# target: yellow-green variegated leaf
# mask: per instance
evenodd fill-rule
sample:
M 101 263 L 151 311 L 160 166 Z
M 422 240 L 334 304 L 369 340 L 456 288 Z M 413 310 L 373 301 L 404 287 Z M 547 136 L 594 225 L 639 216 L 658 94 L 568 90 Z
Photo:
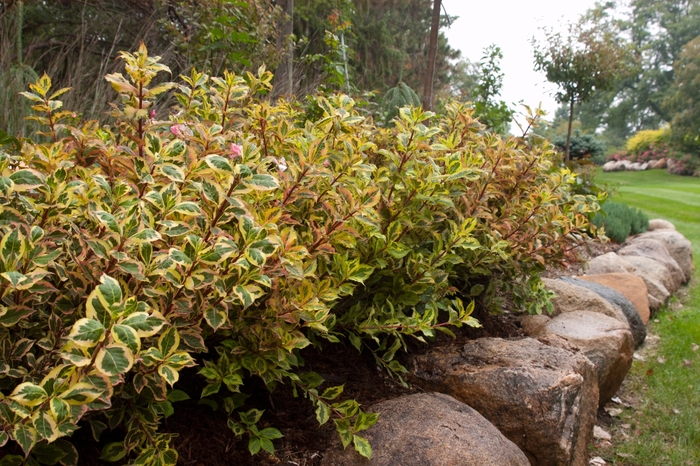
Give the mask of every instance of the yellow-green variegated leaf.
M 56 420 L 52 416 L 50 412 L 45 409 L 41 409 L 32 416 L 32 424 L 41 438 L 45 439 L 49 442 L 56 440 L 59 436 L 59 432 L 57 428 Z
M 48 395 L 44 388 L 29 382 L 25 382 L 17 386 L 10 395 L 9 398 L 24 406 L 28 406 L 31 407 L 36 406 L 44 402 L 48 397 Z
M 88 297 L 86 305 L 86 318 L 97 320 L 102 323 L 104 327 L 108 327 L 112 319 L 112 310 L 118 309 L 123 297 L 121 288 L 118 281 L 104 273 L 100 280 L 101 284 L 92 291 Z
M 94 213 L 102 225 L 106 227 L 112 232 L 121 235 L 121 229 L 115 217 L 111 213 L 104 211 L 95 211 Z
M 135 329 L 127 325 L 119 324 L 114 326 L 113 326 L 111 334 L 115 341 L 122 344 L 128 348 L 133 354 L 137 354 L 139 352 L 141 345 L 140 339 Z
M 50 409 L 53 416 L 59 423 L 66 419 L 70 414 L 70 407 L 67 402 L 59 398 L 52 398 L 50 402 Z
M 102 390 L 90 383 L 80 382 L 71 386 L 64 392 L 59 395 L 59 398 L 70 405 L 81 405 L 90 403 L 102 395 Z
M 227 320 L 227 315 L 225 311 L 220 308 L 213 307 L 209 307 L 204 313 L 204 317 L 206 322 L 211 326 L 214 331 L 218 330 Z
M 183 367 L 187 367 L 194 366 L 195 363 L 190 354 L 185 351 L 179 351 L 172 354 L 167 358 L 166 363 L 174 368 L 179 369 Z
M 101 284 L 97 287 L 100 291 L 100 295 L 105 301 L 107 305 L 111 306 L 121 302 L 123 297 L 121 288 L 117 280 L 105 274 L 104 273 L 100 279 Z
M 184 181 L 185 177 L 185 173 L 181 168 L 176 165 L 167 163 L 160 166 L 161 173 L 167 177 L 172 181 L 176 182 L 180 182 Z
M 121 73 L 108 74 L 110 75 L 105 76 L 105 80 L 107 80 L 117 92 L 121 93 L 132 94 L 136 94 L 137 90 L 134 86 L 127 81 Z
M 38 434 L 35 429 L 31 426 L 23 423 L 18 423 L 12 432 L 12 436 L 15 441 L 19 444 L 25 453 L 27 456 L 36 443 L 38 439 Z
M 279 188 L 279 184 L 276 178 L 270 175 L 264 174 L 256 174 L 252 176 L 243 180 L 244 184 L 249 187 L 255 190 L 263 191 L 272 190 Z
M 120 322 L 120 324 L 128 326 L 135 330 L 137 335 L 140 337 L 149 337 L 154 335 L 159 332 L 162 327 L 165 323 L 165 318 L 159 312 L 155 311 L 149 315 L 147 312 L 136 312 L 130 315 L 125 319 Z
M 134 356 L 129 349 L 125 346 L 117 344 L 112 344 L 104 347 L 100 350 L 95 360 L 95 367 L 103 374 L 109 376 L 115 376 L 129 371 L 133 365 L 134 361 Z
M 200 215 L 201 211 L 199 207 L 196 203 L 192 202 L 182 202 L 173 207 L 172 212 L 176 212 L 187 216 Z
M 18 192 L 27 191 L 43 184 L 42 176 L 38 171 L 26 169 L 21 169 L 12 173 L 9 177 L 14 182 L 14 190 Z
M 148 242 L 148 243 L 162 239 L 161 235 L 156 231 L 152 229 L 143 229 L 129 238 L 130 241 L 137 243 L 143 243 Z
M 67 338 L 77 346 L 89 348 L 95 346 L 104 339 L 105 332 L 105 328 L 102 323 L 96 320 L 87 318 L 81 318 L 74 324 Z
M 168 365 L 160 365 L 158 368 L 158 372 L 163 378 L 171 387 L 177 382 L 179 378 L 179 374 L 177 370 L 173 367 Z
M 62 358 L 69 362 L 73 365 L 77 367 L 83 367 L 87 365 L 91 362 L 91 357 L 87 351 L 87 348 L 78 346 L 74 343 L 69 341 L 62 349 L 60 355 Z
M 209 155 L 203 159 L 209 167 L 217 171 L 224 171 L 229 173 L 233 173 L 233 169 L 228 160 L 218 155 Z
M 24 244 L 24 237 L 16 227 L 6 234 L 4 236 L 0 242 L 0 256 L 5 264 L 6 268 L 24 254 L 25 249 Z
M 180 337 L 178 332 L 175 327 L 169 327 L 160 337 L 158 343 L 158 348 L 164 357 L 168 356 L 176 351 L 179 345 L 180 341 Z

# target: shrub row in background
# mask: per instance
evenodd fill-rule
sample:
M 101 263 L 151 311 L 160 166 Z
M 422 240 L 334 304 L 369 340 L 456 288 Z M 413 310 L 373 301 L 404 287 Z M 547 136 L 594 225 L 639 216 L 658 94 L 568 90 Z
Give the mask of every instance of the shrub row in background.
M 624 204 L 611 201 L 606 201 L 602 206 L 602 211 L 595 214 L 592 219 L 591 223 L 599 228 L 604 226 L 605 235 L 613 241 L 619 244 L 624 243 L 628 236 L 638 234 L 647 230 L 649 225 L 649 219 L 642 211 Z
M 596 206 L 594 197 L 571 194 L 575 176 L 553 165 L 554 150 L 545 142 L 487 134 L 465 106 L 450 103 L 444 117 L 403 107 L 391 128 L 380 128 L 354 111 L 355 101 L 344 95 L 316 98 L 320 116 L 312 121 L 296 102 L 267 102 L 272 75 L 261 69 L 257 75 L 213 77 L 194 71 L 179 82 L 150 86 L 156 73 L 168 70 L 142 48 L 134 54 L 122 53 L 127 73 L 106 76 L 120 96 L 110 126 L 75 121 L 58 99 L 65 90 L 52 91 L 49 77 L 41 77 L 24 96 L 32 100 L 44 138 L 0 149 L 0 447 L 13 440 L 36 462 L 48 456 L 65 465 L 76 464 L 76 450 L 67 439 L 78 426 L 91 427 L 96 439 L 107 429 L 125 433 L 122 441 L 105 445 L 104 459 L 128 458 L 132 464 L 176 464 L 177 454 L 159 425 L 183 393 L 176 391 L 181 369 L 197 364 L 206 385 L 200 396 L 217 399 L 228 413 L 231 432 L 247 438 L 250 452 L 271 451 L 279 430 L 257 426 L 263 412 L 245 402 L 246 381 L 259 376 L 271 391 L 279 382 L 290 385 L 313 404 L 320 424 L 333 420 L 342 441 L 369 457 L 372 448 L 357 434 L 377 421 L 353 400 L 341 400 L 342 387 L 322 388 L 323 379 L 303 370 L 300 349 L 343 341 L 374 354 L 379 366 L 398 376 L 405 370 L 394 358 L 409 335 L 421 341 L 461 325 L 479 325 L 470 315 L 476 304 L 500 311 L 505 295 L 528 312 L 539 312 L 549 301 L 538 275 L 546 265 L 568 261 Z M 157 107 L 156 98 L 172 90 L 179 104 L 172 108 Z
M 655 130 L 641 130 L 627 140 L 625 150 L 608 155 L 607 161 L 615 160 L 616 161 L 627 160 L 631 162 L 645 163 L 664 159 L 670 173 L 679 175 L 692 176 L 697 175 L 700 169 L 700 157 L 696 154 L 679 151 L 679 145 L 672 145 L 672 132 L 668 127 Z

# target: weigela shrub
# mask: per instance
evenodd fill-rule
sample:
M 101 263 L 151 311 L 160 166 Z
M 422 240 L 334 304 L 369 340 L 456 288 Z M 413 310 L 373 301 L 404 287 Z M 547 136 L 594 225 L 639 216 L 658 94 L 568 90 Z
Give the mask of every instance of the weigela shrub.
M 340 400 L 343 386 L 322 388 L 323 378 L 302 370 L 301 348 L 345 341 L 374 355 L 379 366 L 398 376 L 406 370 L 393 358 L 409 335 L 421 341 L 462 325 L 479 325 L 470 315 L 476 302 L 498 312 L 506 295 L 528 312 L 540 312 L 549 298 L 538 277 L 546 264 L 569 261 L 577 234 L 588 229 L 587 215 L 595 208 L 594 198 L 571 194 L 574 175 L 553 165 L 554 151 L 547 143 L 486 133 L 464 105 L 450 104 L 444 117 L 404 107 L 391 129 L 377 127 L 354 109 L 355 101 L 344 95 L 316 98 L 320 117 L 309 121 L 307 111 L 295 103 L 265 101 L 273 77 L 262 68 L 257 75 L 212 77 L 194 70 L 178 83 L 150 84 L 157 73 L 168 69 L 142 47 L 135 54 L 121 53 L 127 73 L 106 76 L 120 96 L 109 125 L 86 122 L 72 125 L 58 98 L 66 89 L 53 92 L 47 75 L 38 80 L 24 96 L 32 100 L 43 134 L 0 152 L 0 277 L 0 446 L 14 440 L 35 463 L 48 457 L 65 465 L 77 463 L 77 451 L 67 439 L 78 426 L 90 426 L 96 441 L 106 428 L 125 433 L 123 440 L 105 445 L 102 459 L 116 461 L 126 457 L 133 464 L 176 464 L 178 454 L 170 445 L 172 435 L 158 430 L 162 420 L 173 412 L 172 403 L 187 397 L 176 388 L 182 368 L 197 365 L 204 384 L 201 398 L 215 398 L 228 414 L 232 434 L 247 437 L 250 453 L 275 450 L 272 441 L 283 434 L 273 427 L 259 428 L 262 411 L 246 403 L 245 381 L 258 376 L 271 389 L 284 382 L 313 404 L 320 425 L 332 419 L 343 443 L 370 457 L 372 448 L 358 433 L 376 423 L 377 415 L 363 412 L 356 400 Z M 156 99 L 171 90 L 178 102 L 173 108 L 156 107 Z

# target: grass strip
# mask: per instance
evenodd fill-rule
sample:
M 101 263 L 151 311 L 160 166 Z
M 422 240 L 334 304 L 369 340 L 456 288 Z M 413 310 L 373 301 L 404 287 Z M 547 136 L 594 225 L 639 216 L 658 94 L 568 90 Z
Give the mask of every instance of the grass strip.
M 658 170 L 642 172 L 606 173 L 599 176 L 597 182 L 616 186 L 612 199 L 639 208 L 651 218 L 663 218 L 670 221 L 692 242 L 696 269 L 692 283 L 658 313 L 648 326 L 649 334 L 659 336 L 658 346 L 642 352 L 644 359 L 635 361 L 623 387 L 623 400 L 633 400 L 632 407 L 623 409 L 619 421 L 612 429 L 614 448 L 595 448 L 593 454 L 603 457 L 609 464 L 624 466 L 675 465 L 682 466 L 700 465 L 700 275 L 698 271 L 700 252 L 700 208 L 697 203 L 700 182 L 697 178 L 679 177 Z

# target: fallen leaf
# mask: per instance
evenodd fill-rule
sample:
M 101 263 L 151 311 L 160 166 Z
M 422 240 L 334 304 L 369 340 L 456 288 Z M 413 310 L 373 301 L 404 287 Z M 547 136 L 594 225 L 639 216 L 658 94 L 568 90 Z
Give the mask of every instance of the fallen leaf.
M 599 457 L 594 457 L 589 460 L 589 465 L 592 466 L 602 466 L 607 465 L 607 463 L 603 458 Z
M 612 401 L 614 403 L 618 404 L 622 404 L 622 402 L 620 398 L 618 397 L 613 397 L 609 400 Z
M 605 408 L 605 411 L 611 416 L 616 417 L 614 416 L 619 416 L 623 411 L 623 409 L 617 408 Z
M 664 364 L 666 362 L 666 358 L 660 356 L 660 357 L 657 358 L 657 362 L 660 364 Z
M 644 361 L 647 359 L 639 353 L 634 353 L 633 357 L 635 360 Z
M 685 365 L 687 367 L 691 367 L 693 363 L 691 360 L 684 359 L 683 361 L 683 365 Z
M 649 377 L 649 376 L 653 375 L 654 371 L 654 370 L 655 369 L 651 368 L 647 370 L 645 374 Z
M 593 432 L 594 438 L 600 439 L 603 440 L 608 440 L 608 441 L 612 439 L 612 436 L 606 431 L 600 427 L 596 425 L 594 428 Z
M 700 347 L 698 344 L 694 343 L 693 342 L 691 346 L 693 351 L 697 351 Z
M 659 323 L 661 321 L 659 319 L 655 319 L 653 320 L 655 323 Z
M 631 428 L 631 424 L 621 424 L 621 427 L 624 429 L 629 429 Z
M 672 411 L 676 414 L 678 414 L 676 415 L 680 414 L 680 411 L 677 409 L 673 409 Z
M 617 455 L 618 456 L 624 458 L 629 458 L 633 455 L 629 454 L 623 453 L 618 452 Z

